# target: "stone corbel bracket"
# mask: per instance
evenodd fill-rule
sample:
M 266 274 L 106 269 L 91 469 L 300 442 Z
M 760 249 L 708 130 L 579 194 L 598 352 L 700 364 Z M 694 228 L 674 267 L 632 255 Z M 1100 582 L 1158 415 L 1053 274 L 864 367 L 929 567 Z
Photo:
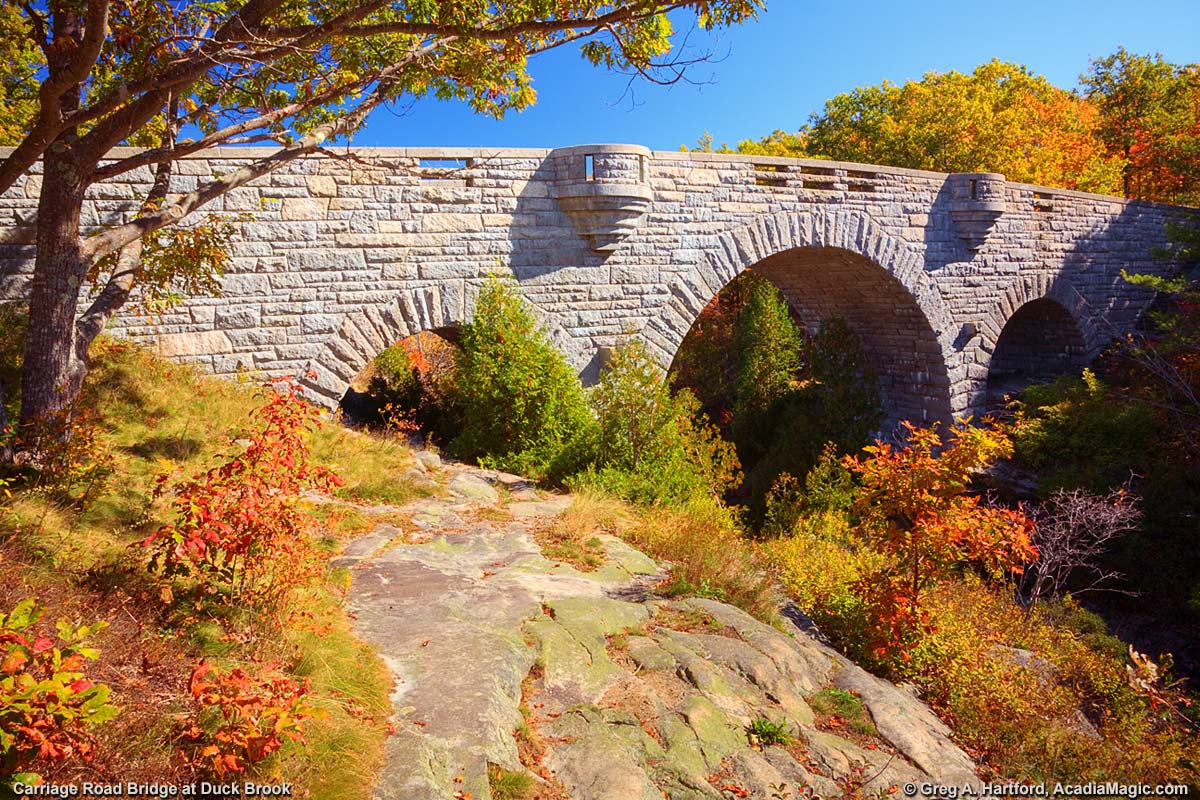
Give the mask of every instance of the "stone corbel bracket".
M 650 206 L 653 198 L 648 175 L 651 151 L 640 145 L 581 145 L 555 150 L 551 155 L 555 168 L 554 196 L 580 235 L 595 252 L 607 253 L 616 250 L 624 240 L 636 230 Z
M 982 247 L 1000 216 L 1008 209 L 1005 197 L 1006 179 L 1002 173 L 955 173 L 948 177 L 951 201 L 950 213 L 959 236 L 971 252 L 976 252 Z

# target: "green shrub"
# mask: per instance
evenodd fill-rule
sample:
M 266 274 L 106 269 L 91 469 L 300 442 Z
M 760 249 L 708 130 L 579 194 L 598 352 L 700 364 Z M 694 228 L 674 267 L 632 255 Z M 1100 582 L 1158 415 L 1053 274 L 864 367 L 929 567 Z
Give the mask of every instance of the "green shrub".
M 93 683 L 85 672 L 86 662 L 98 658 L 98 652 L 86 645 L 85 640 L 108 625 L 103 621 L 81 627 L 59 619 L 53 638 L 37 628 L 46 608 L 31 597 L 22 600 L 8 613 L 0 612 L 0 772 L 10 776 L 39 758 L 52 764 L 74 756 L 90 761 L 95 743 L 91 728 L 115 717 L 119 710 L 109 702 L 109 686 Z M 15 780 L 33 781 L 35 776 L 15 774 Z
M 1083 488 L 1099 491 L 1121 485 L 1129 479 L 1131 471 L 1144 475 L 1152 465 L 1154 453 L 1164 450 L 1164 438 L 1150 406 L 1114 397 L 1105 384 L 1090 370 L 1085 370 L 1080 378 L 1062 377 L 1050 384 L 1027 387 L 1018 401 L 1012 431 L 1016 461 L 1040 472 L 1044 489 Z
M 823 449 L 829 442 L 841 453 L 852 453 L 868 443 L 870 434 L 882 420 L 882 409 L 873 373 L 867 365 L 860 338 L 838 317 L 823 321 L 808 349 L 810 376 L 777 397 L 762 411 L 755 413 L 748 411 L 734 420 L 734 433 L 739 455 L 746 469 L 747 506 L 752 520 L 762 520 L 766 512 L 766 496 L 781 474 L 787 473 L 794 476 L 807 474 L 816 464 Z
M 734 329 L 734 347 L 740 362 L 736 381 L 734 409 L 735 421 L 765 412 L 774 402 L 794 389 L 804 363 L 804 336 L 791 318 L 786 304 L 776 287 L 768 281 L 761 281 L 752 286 L 748 301 L 737 318 Z
M 1126 588 L 1140 592 L 1159 617 L 1189 617 L 1188 594 L 1200 569 L 1200 539 L 1195 534 L 1195 521 L 1200 512 L 1200 470 L 1195 469 L 1195 456 L 1185 442 L 1186 432 L 1163 407 L 1168 399 L 1152 384 L 1144 384 L 1144 378 L 1122 374 L 1129 364 L 1123 361 L 1105 372 L 1104 382 L 1089 369 L 1079 378 L 1063 377 L 1051 384 L 1027 387 L 1016 404 L 1012 432 L 1015 447 L 1014 462 L 1037 473 L 1043 497 L 1058 489 L 1083 489 L 1100 493 L 1126 488 L 1139 498 L 1143 516 L 1140 528 L 1115 543 L 1106 566 L 1127 576 Z
M 867 359 L 860 338 L 843 318 L 830 317 L 822 320 L 810 348 L 812 380 L 820 389 L 821 416 L 827 427 L 830 440 L 838 443 L 845 453 L 866 444 L 883 419 L 883 408 L 877 385 L 877 376 Z
M 472 322 L 464 330 L 461 353 L 455 366 L 455 400 L 461 412 L 462 430 L 449 447 L 453 453 L 502 469 L 536 477 L 559 476 L 568 472 L 581 441 L 591 424 L 591 414 L 576 374 L 539 325 L 512 283 L 492 277 L 481 290 Z
M 812 516 L 827 512 L 838 514 L 848 513 L 857 495 L 857 487 L 852 473 L 844 467 L 836 444 L 827 442 L 816 463 L 806 476 L 802 485 L 796 477 L 787 472 L 780 474 L 768 493 L 765 502 L 765 512 L 762 533 L 768 536 L 778 536 L 791 534 L 799 524 Z
M 768 746 L 775 745 L 787 747 L 794 741 L 795 735 L 792 728 L 785 719 L 777 722 L 765 717 L 755 718 L 745 729 L 751 743 L 761 746 Z
M 388 347 L 376 356 L 374 363 L 376 371 L 371 389 L 382 393 L 390 402 L 405 402 L 415 406 L 414 393 L 419 393 L 421 388 L 413 360 L 405 343 L 401 342 Z
M 576 485 L 592 485 L 630 501 L 645 504 L 681 504 L 693 499 L 717 499 L 740 480 L 735 449 L 698 413 L 699 403 L 687 389 L 673 396 L 658 367 L 652 362 L 641 340 L 632 340 L 618 348 L 591 397 L 597 420 L 593 436 L 590 466 L 570 482 Z

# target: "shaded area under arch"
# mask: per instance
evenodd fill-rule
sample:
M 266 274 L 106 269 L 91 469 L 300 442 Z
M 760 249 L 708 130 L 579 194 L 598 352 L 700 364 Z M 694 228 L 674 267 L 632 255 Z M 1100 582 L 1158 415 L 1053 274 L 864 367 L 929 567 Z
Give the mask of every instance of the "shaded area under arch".
M 405 414 L 426 434 L 435 433 L 443 439 L 448 438 L 440 406 L 446 401 L 437 390 L 453 370 L 464 332 L 462 327 L 457 324 L 419 331 L 392 344 L 369 362 L 367 366 L 349 383 L 338 405 L 344 420 L 352 425 L 379 425 L 387 422 L 387 406 L 392 405 L 395 411 Z M 411 365 L 413 376 L 411 384 L 404 382 L 397 386 L 380 371 L 378 357 L 393 350 L 402 345 L 407 354 L 406 363 Z
M 949 359 L 954 360 L 953 316 L 934 279 L 923 270 L 923 255 L 880 225 L 865 210 L 827 207 L 761 216 L 749 225 L 713 237 L 695 263 L 679 274 L 669 286 L 670 298 L 641 331 L 661 366 L 668 367 L 692 324 L 708 302 L 743 270 L 754 269 L 772 279 L 813 330 L 825 316 L 842 316 L 863 340 L 864 349 L 880 379 L 880 390 L 887 414 L 885 432 L 904 418 L 919 422 L 945 421 L 966 407 L 967 381 L 960 374 L 952 385 Z
M 1083 370 L 1089 359 L 1089 349 L 1083 333 L 1070 312 L 1054 299 L 1044 297 L 1026 302 L 1010 316 L 997 339 L 989 365 L 987 391 L 987 405 L 993 409 L 1001 404 L 1005 395 L 1013 393 L 1031 384 L 1050 380 L 1058 376 Z
M 796 248 L 772 255 L 754 265 L 753 270 L 775 284 L 812 333 L 824 318 L 842 317 L 861 338 L 863 349 L 878 378 L 880 393 L 887 416 L 885 430 L 904 419 L 925 422 L 950 418 L 950 383 L 938 338 L 922 310 L 906 287 L 870 259 L 844 249 L 831 247 Z

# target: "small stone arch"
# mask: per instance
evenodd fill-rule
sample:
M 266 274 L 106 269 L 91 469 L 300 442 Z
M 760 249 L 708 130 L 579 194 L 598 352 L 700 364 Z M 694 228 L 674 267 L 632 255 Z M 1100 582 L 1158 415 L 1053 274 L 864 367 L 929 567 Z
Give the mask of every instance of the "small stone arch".
M 378 353 L 395 343 L 424 330 L 435 331 L 461 326 L 463 318 L 463 303 L 460 293 L 444 291 L 438 284 L 409 289 L 401 293 L 391 304 L 377 307 L 369 306 L 346 315 L 332 339 L 323 344 L 317 356 L 310 360 L 302 385 L 311 390 L 314 403 L 336 410 L 351 382 Z
M 951 334 L 953 317 L 937 285 L 923 269 L 923 257 L 903 241 L 887 232 L 863 210 L 815 209 L 799 212 L 784 212 L 759 218 L 752 224 L 715 236 L 701 257 L 669 284 L 670 297 L 659 312 L 641 330 L 652 354 L 663 367 L 668 369 L 685 335 L 708 302 L 737 275 L 749 268 L 783 275 L 790 269 L 795 276 L 794 286 L 781 288 L 798 311 L 817 311 L 821 303 L 807 302 L 804 291 L 806 279 L 819 284 L 815 262 L 836 263 L 844 278 L 864 281 L 835 304 L 858 332 L 880 375 L 889 423 L 905 419 L 948 421 L 956 407 L 947 361 L 954 348 Z M 893 314 L 911 331 L 894 327 L 883 336 L 873 336 L 880 330 L 870 316 L 889 300 Z M 848 299 L 853 290 L 863 292 L 857 313 Z M 820 319 L 805 320 L 815 325 Z
M 1003 393 L 1021 388 L 1026 385 L 1084 368 L 1113 337 L 1095 317 L 1088 301 L 1068 279 L 1061 275 L 1040 274 L 1025 277 L 1007 288 L 991 312 L 984 317 L 981 328 L 982 340 L 979 350 L 987 370 L 985 386 L 975 387 L 987 406 L 994 406 Z

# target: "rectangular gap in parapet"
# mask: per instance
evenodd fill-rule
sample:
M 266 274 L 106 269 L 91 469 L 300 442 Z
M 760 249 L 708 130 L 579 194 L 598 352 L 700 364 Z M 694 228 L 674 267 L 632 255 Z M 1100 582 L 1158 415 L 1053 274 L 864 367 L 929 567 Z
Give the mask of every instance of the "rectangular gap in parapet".
M 835 179 L 832 177 L 822 180 L 823 176 L 814 176 L 814 178 L 801 181 L 802 188 L 829 191 L 834 191 L 838 189 Z
M 790 171 L 787 166 L 772 164 L 756 164 L 753 165 L 755 173 L 755 183 L 759 186 L 766 186 L 783 187 L 787 186 Z
M 421 181 L 464 180 L 467 186 L 472 185 L 472 179 L 464 173 L 473 165 L 471 159 L 437 158 L 422 158 L 418 160 Z
M 1052 212 L 1054 209 L 1054 195 L 1046 193 L 1033 192 L 1033 210 L 1036 212 Z

